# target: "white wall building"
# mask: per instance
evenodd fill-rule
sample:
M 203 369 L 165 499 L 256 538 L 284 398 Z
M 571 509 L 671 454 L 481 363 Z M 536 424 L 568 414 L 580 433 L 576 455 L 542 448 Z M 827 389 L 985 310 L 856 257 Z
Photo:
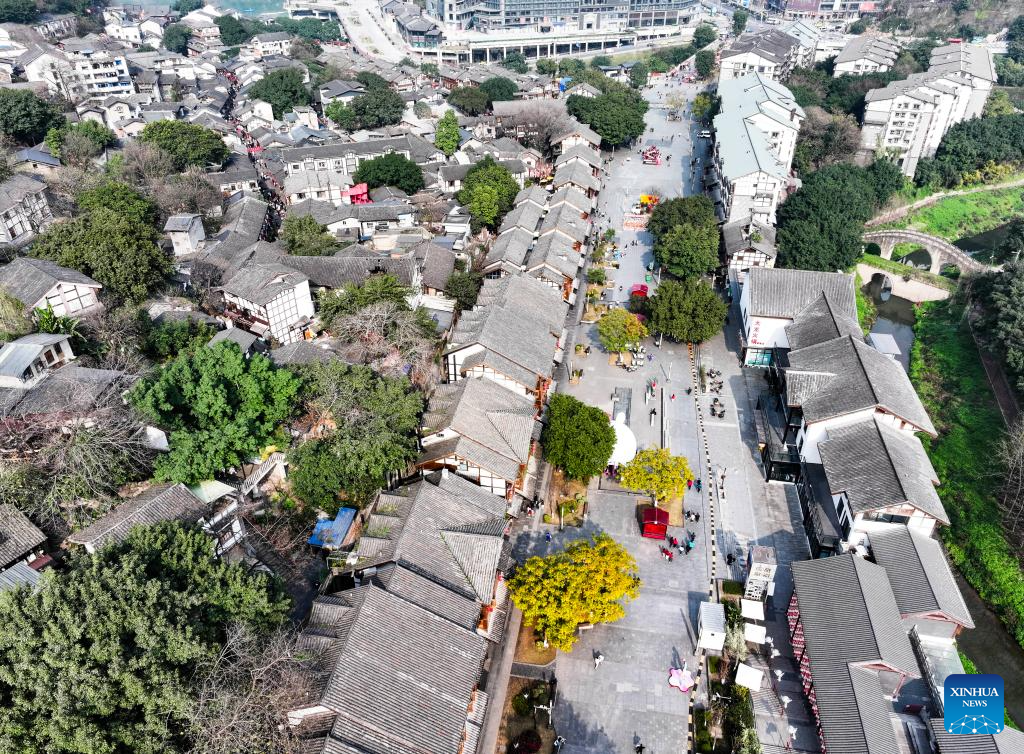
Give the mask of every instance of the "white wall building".
M 934 49 L 928 70 L 867 93 L 861 147 L 862 152 L 869 153 L 884 150 L 897 155 L 896 159 L 904 175 L 913 177 L 919 159 L 934 156 L 943 137 L 954 124 L 982 115 L 986 101 L 997 78 L 990 50 L 980 45 L 958 44 Z
M 243 268 L 222 286 L 226 307 L 226 313 L 236 324 L 262 337 L 273 338 L 283 345 L 302 340 L 306 326 L 315 314 L 307 276 L 291 268 L 278 264 L 255 264 Z
M 784 81 L 792 69 L 807 59 L 813 58 L 813 48 L 808 48 L 808 52 L 802 53 L 802 44 L 797 38 L 785 32 L 775 29 L 743 34 L 726 49 L 722 51 L 720 63 L 719 83 L 744 76 L 748 73 L 757 73 L 766 78 L 776 81 Z
M 862 75 L 870 73 L 885 72 L 893 67 L 902 50 L 901 46 L 893 39 L 860 35 L 851 39 L 835 59 L 833 77 L 845 75 Z

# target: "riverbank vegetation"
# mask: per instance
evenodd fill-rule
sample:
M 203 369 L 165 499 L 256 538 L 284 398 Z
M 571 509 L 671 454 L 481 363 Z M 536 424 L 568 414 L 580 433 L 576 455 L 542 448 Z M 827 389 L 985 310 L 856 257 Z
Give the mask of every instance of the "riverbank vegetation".
M 923 441 L 941 483 L 938 490 L 952 524 L 940 530 L 951 561 L 1003 621 L 1010 633 L 1024 647 L 1024 572 L 1006 537 L 999 512 L 998 493 L 1004 471 L 996 460 L 1003 422 L 964 315 L 964 303 L 953 299 L 923 305 L 918 312 L 911 362 L 911 378 L 938 431 L 938 438 Z
M 1014 187 L 947 197 L 927 206 L 913 211 L 903 218 L 881 225 L 877 229 L 896 228 L 917 230 L 953 242 L 970 235 L 976 235 L 998 227 L 1024 211 L 1024 188 Z
M 926 270 L 918 269 L 897 261 L 886 259 L 874 254 L 866 253 L 860 258 L 859 262 L 908 279 L 912 279 L 939 288 L 950 291 L 955 291 L 958 285 L 956 281 L 950 278 L 934 274 Z

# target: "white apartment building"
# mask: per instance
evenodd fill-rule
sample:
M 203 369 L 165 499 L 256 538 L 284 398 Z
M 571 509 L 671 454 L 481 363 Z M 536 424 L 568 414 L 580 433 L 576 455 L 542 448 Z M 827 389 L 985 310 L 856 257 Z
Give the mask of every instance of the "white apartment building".
M 291 35 L 286 32 L 271 32 L 255 35 L 245 47 L 244 52 L 254 59 L 261 59 L 266 56 L 277 55 L 288 57 L 291 53 Z
M 720 83 L 721 113 L 714 119 L 715 137 L 711 164 L 706 171 L 705 186 L 710 193 L 721 221 L 754 220 L 774 226 L 776 209 L 793 183 L 790 172 L 798 132 L 805 116 L 803 111 L 786 87 L 759 73 L 752 73 L 741 78 L 724 80 Z
M 997 78 L 989 49 L 980 45 L 958 44 L 934 49 L 928 70 L 867 93 L 861 147 L 862 152 L 873 153 L 881 149 L 894 153 L 903 174 L 911 178 L 921 157 L 933 157 L 945 133 L 955 124 L 981 115 L 988 96 Z
M 853 38 L 836 57 L 833 76 L 856 75 L 889 71 L 894 65 L 903 48 L 895 40 L 882 37 L 871 37 L 862 35 Z
M 113 94 L 130 94 L 135 92 L 135 87 L 130 75 L 126 58 L 121 54 L 87 48 L 72 51 L 52 49 L 41 53 L 24 64 L 26 79 L 31 82 L 40 81 L 45 83 L 50 91 L 73 101 L 95 96 L 103 96 Z
M 719 83 L 742 77 L 749 73 L 757 73 L 766 78 L 776 81 L 782 81 L 787 78 L 791 70 L 799 64 L 804 56 L 801 52 L 802 44 L 797 38 L 785 32 L 775 29 L 770 29 L 760 32 L 743 34 L 728 48 L 721 52 Z
M 164 28 L 169 23 L 168 16 L 148 16 L 131 12 L 122 6 L 104 8 L 103 15 L 105 24 L 104 30 L 111 38 L 124 43 L 133 47 L 139 47 L 145 44 L 155 48 L 159 47 L 162 40 Z

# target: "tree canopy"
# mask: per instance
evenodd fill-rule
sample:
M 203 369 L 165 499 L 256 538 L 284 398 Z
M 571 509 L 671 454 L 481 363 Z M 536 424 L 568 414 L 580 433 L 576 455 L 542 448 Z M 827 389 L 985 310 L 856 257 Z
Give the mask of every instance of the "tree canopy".
M 152 377 L 140 380 L 130 393 L 130 400 L 139 412 L 160 427 L 169 430 L 170 451 L 157 459 L 156 477 L 169 481 L 193 483 L 210 478 L 227 467 L 237 467 L 253 458 L 272 441 L 279 426 L 291 413 L 299 388 L 299 382 L 287 370 L 275 368 L 268 358 L 258 354 L 246 359 L 236 344 L 224 342 L 189 353 L 181 354 Z
M 328 330 L 336 317 L 354 314 L 360 310 L 377 303 L 387 302 L 403 308 L 409 308 L 408 299 L 412 294 L 412 290 L 402 284 L 393 275 L 380 274 L 370 276 L 361 284 L 347 283 L 339 290 L 324 290 L 319 297 L 317 310 Z
M 87 120 L 50 129 L 45 138 L 45 142 L 52 154 L 66 162 L 71 162 L 83 167 L 87 160 L 99 155 L 103 149 L 110 146 L 116 142 L 116 134 L 105 126 L 92 120 Z M 87 148 L 83 149 L 82 145 L 74 143 L 80 140 L 85 140 Z M 72 146 L 72 149 L 65 149 L 65 145 Z
M 960 122 L 950 128 L 943 138 L 933 159 L 926 158 L 919 161 L 914 179 L 918 186 L 954 187 L 966 180 L 968 174 L 981 170 L 991 163 L 1017 166 L 1024 163 L 1024 114 L 1007 114 L 973 119 Z
M 353 108 L 341 100 L 336 100 L 329 103 L 324 109 L 324 114 L 339 127 L 349 131 L 356 130 L 358 126 L 358 122 Z
M 0 0 L 0 23 L 28 24 L 36 20 L 40 14 L 35 0 Z
M 1001 355 L 1012 384 L 1020 391 L 1024 391 L 1024 263 L 1014 260 L 1005 265 L 1002 272 L 987 273 L 974 287 L 976 297 L 984 306 L 985 326 L 983 330 L 997 346 L 997 350 Z
M 275 118 L 282 119 L 284 115 L 295 107 L 309 105 L 311 101 L 311 94 L 304 82 L 302 74 L 298 69 L 290 67 L 270 72 L 266 76 L 255 83 L 249 91 L 249 96 L 271 104 Z M 221 18 L 230 18 L 230 16 L 225 16 Z
M 354 98 L 350 105 L 358 127 L 362 129 L 374 129 L 396 124 L 401 121 L 405 108 L 405 104 L 400 95 L 385 84 L 382 86 L 375 83 L 366 86 L 366 92 Z
M 828 113 L 818 106 L 809 106 L 799 132 L 794 155 L 794 165 L 802 175 L 830 164 L 841 162 L 851 162 L 860 144 L 860 130 L 855 119 L 849 115 Z
M 702 23 L 695 29 L 692 44 L 697 50 L 701 50 L 706 47 L 717 39 L 717 33 L 715 29 L 712 25 L 706 23 Z
M 469 116 L 477 116 L 487 111 L 490 106 L 490 100 L 487 94 L 478 87 L 468 86 L 470 87 L 457 87 L 448 94 L 448 104 Z
M 519 74 L 526 74 L 529 70 L 527 61 L 524 55 L 518 51 L 512 51 L 505 56 L 501 63 L 502 67 Z
M 541 438 L 545 459 L 562 470 L 569 479 L 586 480 L 601 473 L 607 465 L 615 445 L 615 432 L 606 414 L 601 409 L 587 405 L 569 395 L 557 393 L 550 397 L 546 423 Z
M 448 158 L 458 149 L 461 138 L 458 121 L 453 110 L 448 110 L 439 120 L 436 125 L 434 142 L 435 146 L 443 152 Z
M 41 99 L 31 91 L 6 88 L 0 88 L 0 133 L 20 145 L 32 146 L 42 141 L 51 128 L 61 128 L 66 120 L 57 107 Z
M 513 100 L 518 89 L 514 81 L 507 78 L 498 76 L 485 80 L 480 86 L 480 91 L 487 96 L 490 103 L 498 101 L 508 101 Z
M 583 623 L 609 623 L 625 616 L 623 601 L 636 599 L 641 584 L 635 559 L 625 549 L 606 534 L 601 533 L 592 540 L 579 540 L 570 544 L 563 552 L 544 557 L 532 557 L 516 570 L 508 582 L 509 593 L 513 601 L 523 612 L 525 622 L 543 636 L 544 641 L 563 651 L 571 651 L 577 637 L 577 627 Z
M 169 257 L 156 245 L 157 235 L 153 227 L 129 215 L 124 215 L 103 205 L 75 219 L 55 223 L 32 244 L 31 255 L 77 270 L 93 278 L 103 285 L 106 292 L 130 302 L 140 302 L 154 286 L 163 281 L 170 271 Z
M 845 164 L 829 165 L 806 176 L 802 187 L 781 205 L 778 212 L 777 244 L 779 249 L 778 266 L 827 271 L 850 268 L 861 255 L 864 224 L 902 185 L 903 179 L 897 167 L 889 160 L 877 160 L 868 168 Z
M 638 61 L 630 68 L 629 75 L 630 83 L 634 88 L 639 89 L 647 84 L 650 73 L 650 68 L 644 61 Z
M 482 276 L 477 272 L 455 270 L 450 275 L 445 287 L 446 294 L 455 300 L 457 309 L 463 311 L 470 309 L 475 305 L 482 283 Z
M 647 329 L 637 316 L 623 308 L 615 308 L 604 314 L 598 322 L 598 330 L 599 338 L 604 348 L 609 352 L 624 351 L 628 346 L 639 342 L 648 335 Z
M 494 161 L 492 157 L 488 155 L 471 167 L 462 183 L 462 187 L 457 194 L 458 201 L 469 209 L 473 226 L 475 230 L 485 227 L 492 229 L 499 227 L 506 213 L 511 210 L 520 187 L 508 169 Z
M 657 242 L 675 227 L 687 225 L 698 227 L 710 222 L 716 222 L 713 203 L 708 197 L 700 195 L 685 197 L 677 197 L 660 202 L 653 210 L 648 221 L 647 230 Z
M 421 168 L 413 161 L 397 153 L 390 153 L 379 157 L 362 161 L 359 165 L 354 177 L 357 182 L 366 182 L 371 189 L 381 186 L 394 186 L 411 195 L 423 189 L 425 185 Z
M 708 274 L 718 266 L 719 232 L 717 222 L 712 209 L 711 218 L 706 218 L 701 222 L 686 222 L 676 225 L 658 238 L 654 250 L 656 260 L 672 274 L 681 278 L 693 278 Z M 695 198 L 708 200 L 703 196 Z
M 732 30 L 735 35 L 741 34 L 744 30 L 749 19 L 749 15 L 747 11 L 739 8 L 734 8 L 732 15 Z
M 565 101 L 569 114 L 593 128 L 608 146 L 621 146 L 641 136 L 646 130 L 644 119 L 648 106 L 647 102 L 636 92 L 626 89 L 616 89 L 592 98 L 572 95 Z
M 367 366 L 352 366 L 338 360 L 306 366 L 300 370 L 307 410 L 319 419 L 333 421 L 335 428 L 321 438 L 304 443 L 291 453 L 290 477 L 293 492 L 306 502 L 332 513 L 339 507 L 339 493 L 344 493 L 346 500 L 358 504 L 366 502 L 384 483 L 387 473 L 402 470 L 417 454 L 416 434 L 423 409 L 422 394 L 413 389 L 407 378 L 390 378 L 379 375 Z
M 176 170 L 181 171 L 192 165 L 204 168 L 211 165 L 221 166 L 230 154 L 219 134 L 202 126 L 182 121 L 160 120 L 146 124 L 139 137 L 140 142 L 155 145 L 169 154 Z
M 340 247 L 337 239 L 311 215 L 296 216 L 292 215 L 285 218 L 281 231 L 280 236 L 289 254 L 300 256 L 327 256 L 333 254 Z
M 713 51 L 702 49 L 695 55 L 694 62 L 694 68 L 698 75 L 703 79 L 707 79 L 711 77 L 715 69 L 716 65 L 715 53 Z
M 155 226 L 157 215 L 156 205 L 136 189 L 128 184 L 116 181 L 106 181 L 98 185 L 79 192 L 76 197 L 76 202 L 80 210 L 90 212 L 101 209 L 110 210 L 120 216 L 128 218 L 142 225 Z
M 685 457 L 672 455 L 670 449 L 653 447 L 640 450 L 632 461 L 619 467 L 619 476 L 621 485 L 628 489 L 652 494 L 659 503 L 671 498 L 681 496 L 687 488 L 687 482 L 693 480 L 694 476 Z
M 191 38 L 191 29 L 186 25 L 179 23 L 175 23 L 167 26 L 164 31 L 161 42 L 162 46 L 168 50 L 180 54 L 186 54 L 188 50 L 188 45 Z
M 0 591 L 0 731 L 17 752 L 137 752 L 144 754 L 188 751 L 187 722 L 195 673 L 219 651 L 231 624 L 240 623 L 261 633 L 282 624 L 287 605 L 266 575 L 215 556 L 214 541 L 200 530 L 171 522 L 135 529 L 121 542 L 109 545 L 94 555 L 76 555 L 62 571 L 45 573 L 37 587 Z
M 705 281 L 678 281 L 666 280 L 660 283 L 655 294 L 647 303 L 645 310 L 649 318 L 648 325 L 653 332 L 660 332 L 677 341 L 699 343 L 708 340 L 721 330 L 728 308 L 725 303 Z

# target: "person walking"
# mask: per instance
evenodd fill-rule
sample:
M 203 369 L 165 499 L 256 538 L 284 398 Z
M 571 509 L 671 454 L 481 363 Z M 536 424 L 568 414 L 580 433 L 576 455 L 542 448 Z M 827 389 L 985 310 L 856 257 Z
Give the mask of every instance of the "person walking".
M 643 754 L 646 747 L 641 743 L 636 743 L 634 749 L 635 754 Z
M 688 490 L 693 488 L 693 481 L 692 479 L 688 479 L 687 482 L 687 484 Z
M 594 657 L 595 671 L 600 667 L 600 665 L 605 659 L 602 653 L 598 651 Z

